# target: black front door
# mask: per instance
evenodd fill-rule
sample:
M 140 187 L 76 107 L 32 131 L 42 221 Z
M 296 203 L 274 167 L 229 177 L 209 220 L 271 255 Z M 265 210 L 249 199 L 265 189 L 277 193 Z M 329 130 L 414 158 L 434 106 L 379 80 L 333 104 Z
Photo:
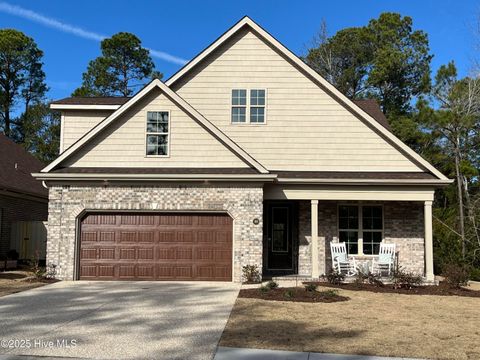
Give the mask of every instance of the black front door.
M 296 229 L 296 213 L 294 203 L 290 202 L 270 202 L 265 204 L 265 226 L 264 233 L 266 236 L 264 247 L 264 254 L 266 254 L 266 259 L 264 259 L 264 272 L 268 274 L 292 274 L 296 272 L 296 263 L 295 259 L 296 251 L 296 243 L 294 234 Z

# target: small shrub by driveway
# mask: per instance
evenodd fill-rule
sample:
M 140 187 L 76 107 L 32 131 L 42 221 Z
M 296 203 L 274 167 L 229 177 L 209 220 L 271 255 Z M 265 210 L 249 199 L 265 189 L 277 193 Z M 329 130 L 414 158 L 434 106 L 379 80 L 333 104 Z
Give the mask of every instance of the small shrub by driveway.
M 302 303 L 286 301 L 269 301 L 246 298 L 238 298 L 220 342 L 220 346 L 334 353 L 437 359 L 480 359 L 480 299 L 470 297 L 426 295 L 422 296 L 345 290 L 341 289 L 339 295 L 350 297 L 349 301 L 330 303 Z M 319 287 L 318 290 L 325 290 L 329 287 Z

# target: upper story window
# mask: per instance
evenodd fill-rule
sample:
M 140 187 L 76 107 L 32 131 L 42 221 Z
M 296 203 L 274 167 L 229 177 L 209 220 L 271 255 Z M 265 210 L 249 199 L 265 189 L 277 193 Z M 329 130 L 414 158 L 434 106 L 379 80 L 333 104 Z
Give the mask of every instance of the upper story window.
M 246 123 L 246 115 L 247 103 L 246 90 L 242 89 L 233 89 L 232 92 L 232 123 Z
M 261 124 L 265 123 L 265 115 L 266 93 L 266 89 L 232 89 L 232 103 L 231 121 L 233 124 L 244 123 Z
M 168 156 L 169 154 L 168 150 L 169 138 L 169 111 L 159 111 L 157 112 L 147 112 L 146 137 L 146 156 Z
M 250 123 L 265 123 L 265 90 L 256 89 L 252 89 L 250 92 Z
M 339 241 L 346 243 L 347 251 L 349 255 L 374 255 L 379 253 L 379 248 L 383 238 L 383 210 L 382 206 L 374 205 L 370 206 L 344 205 L 340 205 L 338 211 L 338 219 Z

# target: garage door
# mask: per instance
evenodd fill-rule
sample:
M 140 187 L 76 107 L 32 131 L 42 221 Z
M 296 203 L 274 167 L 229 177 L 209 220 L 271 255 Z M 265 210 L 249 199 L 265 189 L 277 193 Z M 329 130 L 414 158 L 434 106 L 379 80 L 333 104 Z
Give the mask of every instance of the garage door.
M 123 213 L 121 214 L 89 214 L 81 221 L 79 263 L 79 278 L 87 280 L 205 280 L 232 281 L 232 219 L 226 214 L 139 214 Z

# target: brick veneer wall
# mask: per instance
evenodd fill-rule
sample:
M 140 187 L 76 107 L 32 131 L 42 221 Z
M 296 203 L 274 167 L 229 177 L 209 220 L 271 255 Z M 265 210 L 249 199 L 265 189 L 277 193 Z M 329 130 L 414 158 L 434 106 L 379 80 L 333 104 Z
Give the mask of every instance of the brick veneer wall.
M 74 280 L 76 224 L 78 216 L 87 210 L 109 210 L 194 211 L 226 211 L 234 218 L 233 241 L 233 249 L 234 262 L 233 271 L 234 281 L 241 281 L 241 267 L 246 264 L 256 264 L 262 269 L 263 185 L 242 185 L 237 186 L 231 185 L 183 185 L 110 187 L 90 186 L 54 186 L 50 188 L 49 197 L 48 237 L 47 246 L 47 263 L 57 265 L 57 277 L 61 279 Z M 260 220 L 259 225 L 252 224 L 255 218 Z
M 384 238 L 386 242 L 395 243 L 398 254 L 399 265 L 412 272 L 419 274 L 424 274 L 424 224 L 423 203 L 417 202 L 384 202 Z M 338 202 L 332 201 L 319 201 L 318 215 L 319 219 L 318 227 L 320 272 L 323 273 L 331 268 L 331 260 L 329 244 L 332 241 L 338 241 L 337 218 L 337 208 Z M 311 207 L 310 201 L 299 201 L 299 275 L 311 275 L 311 225 L 310 221 Z
M 13 222 L 22 221 L 46 221 L 48 216 L 48 206 L 46 202 L 36 201 L 12 196 L 0 195 L 0 217 L 1 215 L 0 224 L 0 256 L 4 256 L 10 248 L 11 232 L 11 227 Z

